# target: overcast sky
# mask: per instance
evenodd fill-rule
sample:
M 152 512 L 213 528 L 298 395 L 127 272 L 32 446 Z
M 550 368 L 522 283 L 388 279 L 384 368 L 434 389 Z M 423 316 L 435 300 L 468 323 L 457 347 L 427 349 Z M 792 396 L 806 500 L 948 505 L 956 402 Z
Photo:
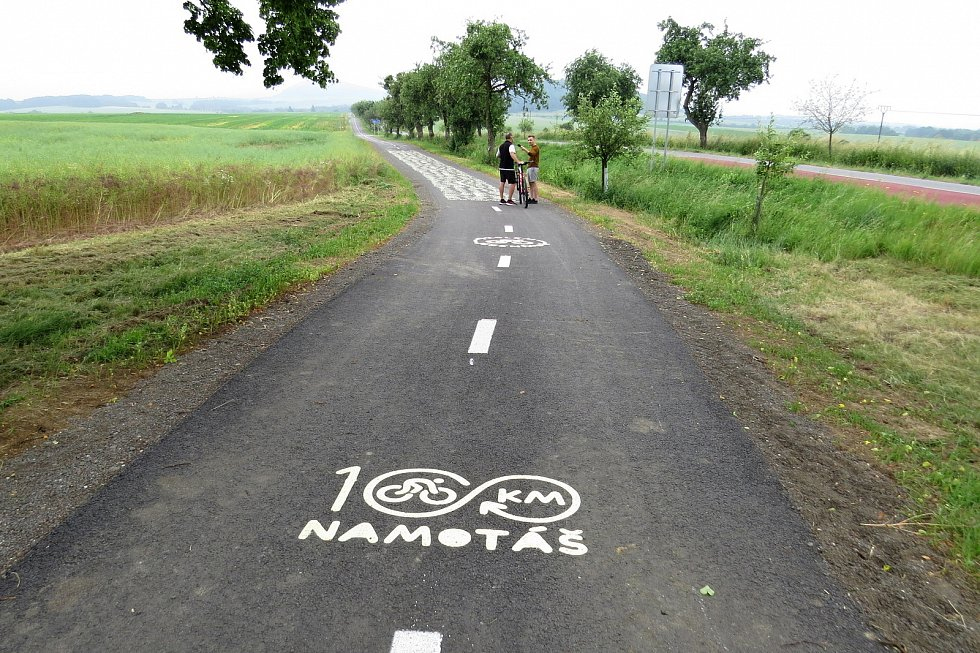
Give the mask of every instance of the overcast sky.
M 566 65 L 587 50 L 596 49 L 617 64 L 628 63 L 644 77 L 663 39 L 655 24 L 670 15 L 684 26 L 709 22 L 765 41 L 764 50 L 775 57 L 769 84 L 753 88 L 725 109 L 726 114 L 794 114 L 793 103 L 807 95 L 810 80 L 836 74 L 843 80 L 857 79 L 874 91 L 868 104 L 892 106 L 886 121 L 980 128 L 980 2 L 973 0 L 825 0 L 810 3 L 763 0 L 704 0 L 688 3 L 659 3 L 654 0 L 529 0 L 525 2 L 488 2 L 465 0 L 347 0 L 337 8 L 342 32 L 332 50 L 330 64 L 340 81 L 372 88 L 384 77 L 432 60 L 431 36 L 453 41 L 464 33 L 467 19 L 500 20 L 524 31 L 528 39 L 525 52 L 560 78 Z M 276 93 L 262 87 L 260 62 L 256 50 L 251 71 L 242 77 L 216 72 L 205 49 L 183 31 L 182 0 L 7 0 L 0 15 L 0 98 L 22 99 L 43 95 L 88 94 L 139 95 L 154 99 L 213 97 L 263 97 Z M 233 0 L 249 19 L 259 22 L 256 0 Z M 289 78 L 280 90 L 303 82 Z M 875 109 L 867 120 L 880 117 Z

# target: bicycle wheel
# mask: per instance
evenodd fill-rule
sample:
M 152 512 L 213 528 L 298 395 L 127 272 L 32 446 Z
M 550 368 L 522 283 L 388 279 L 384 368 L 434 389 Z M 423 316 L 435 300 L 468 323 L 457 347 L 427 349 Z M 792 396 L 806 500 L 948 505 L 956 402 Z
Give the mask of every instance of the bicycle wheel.
M 519 204 L 520 204 L 527 208 L 528 204 L 528 192 L 526 178 L 522 167 L 518 172 L 518 182 Z

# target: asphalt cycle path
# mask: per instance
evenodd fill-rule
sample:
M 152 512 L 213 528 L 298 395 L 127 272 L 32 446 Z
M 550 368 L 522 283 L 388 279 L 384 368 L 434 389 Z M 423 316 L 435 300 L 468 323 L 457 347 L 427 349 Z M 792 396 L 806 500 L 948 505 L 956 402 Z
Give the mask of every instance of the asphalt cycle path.
M 879 651 L 859 613 L 829 576 L 802 521 L 745 431 L 709 387 L 680 340 L 582 224 L 546 201 L 527 209 L 498 205 L 496 184 L 405 145 L 378 143 L 385 156 L 416 183 L 433 216 L 429 230 L 292 329 L 18 563 L 0 593 L 0 649 L 6 651 L 382 651 L 400 653 L 451 651 Z

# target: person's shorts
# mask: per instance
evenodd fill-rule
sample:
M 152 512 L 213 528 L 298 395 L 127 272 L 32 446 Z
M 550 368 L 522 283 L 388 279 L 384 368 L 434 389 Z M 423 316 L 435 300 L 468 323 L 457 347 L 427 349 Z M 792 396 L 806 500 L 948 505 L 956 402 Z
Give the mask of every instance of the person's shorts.
M 527 179 L 528 183 L 533 183 L 538 181 L 538 177 L 539 167 L 529 167 L 527 170 Z
M 500 177 L 500 182 L 506 182 L 512 184 L 516 184 L 516 175 L 514 169 L 499 169 Z

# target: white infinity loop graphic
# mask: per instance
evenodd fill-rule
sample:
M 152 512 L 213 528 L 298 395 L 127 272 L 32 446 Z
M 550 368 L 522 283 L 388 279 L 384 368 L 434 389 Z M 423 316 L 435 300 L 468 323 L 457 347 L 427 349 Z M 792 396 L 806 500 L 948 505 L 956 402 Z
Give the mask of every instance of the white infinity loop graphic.
M 496 478 L 479 485 L 459 500 L 455 491 L 442 485 L 449 478 L 465 488 L 472 484 L 460 475 L 444 470 L 421 468 L 414 468 L 389 472 L 376 477 L 364 488 L 363 497 L 366 503 L 377 511 L 397 517 L 412 518 L 434 517 L 450 513 L 467 504 L 490 487 L 511 481 L 534 481 L 553 485 L 566 493 L 570 503 L 561 513 L 547 517 L 528 517 L 508 512 L 509 503 L 499 503 L 491 500 L 483 501 L 480 508 L 481 515 L 491 513 L 518 522 L 543 524 L 562 520 L 571 516 L 579 509 L 581 502 L 578 492 L 566 483 L 546 477 L 530 475 L 509 475 Z M 400 504 L 416 498 L 425 505 L 442 507 L 420 512 L 408 512 L 394 509 L 383 504 L 388 503 Z M 380 485 L 395 475 L 431 475 L 435 478 L 409 478 L 383 486 Z

